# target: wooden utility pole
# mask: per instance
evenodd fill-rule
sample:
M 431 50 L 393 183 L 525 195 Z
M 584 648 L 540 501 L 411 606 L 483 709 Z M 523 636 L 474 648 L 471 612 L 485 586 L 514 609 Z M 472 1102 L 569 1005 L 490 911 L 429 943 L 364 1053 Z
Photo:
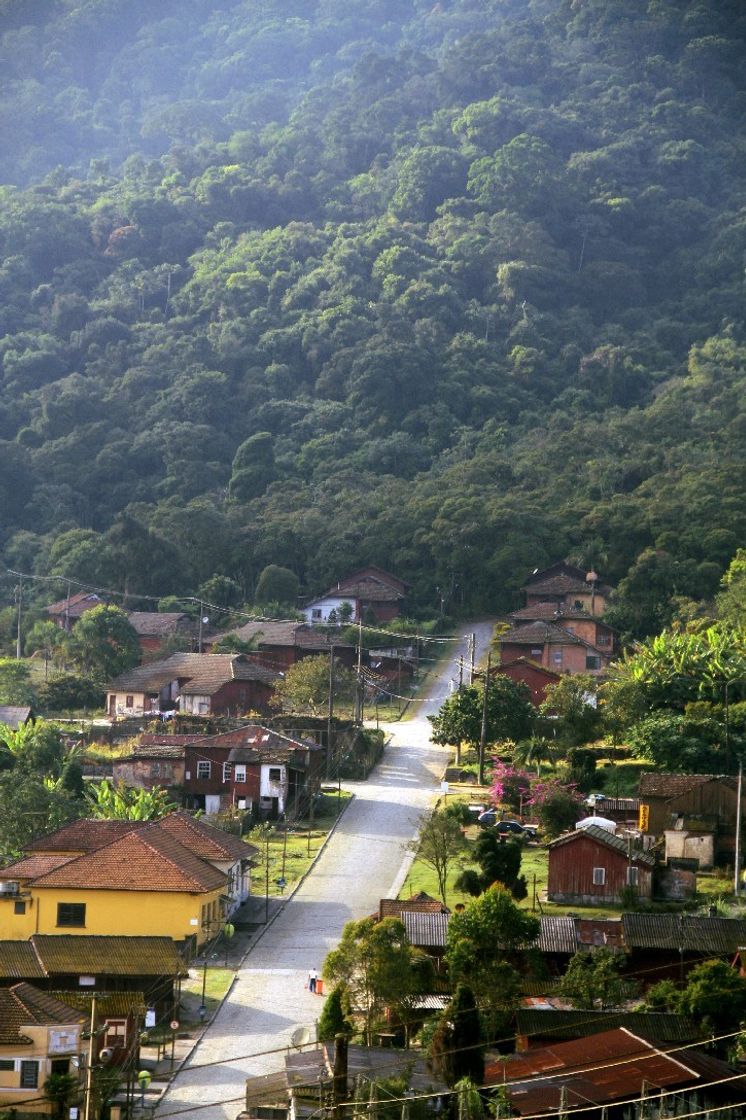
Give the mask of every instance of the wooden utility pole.
M 19 575 L 19 581 L 17 589 L 17 627 L 16 650 L 16 659 L 20 661 L 22 654 L 21 629 L 22 613 L 23 575 Z
M 333 1099 L 333 1114 L 334 1120 L 342 1120 L 344 1110 L 342 1106 L 347 1101 L 348 1091 L 348 1040 L 346 1035 L 340 1033 L 335 1035 L 335 1042 L 332 1091 Z
M 334 707 L 334 645 L 331 643 L 329 655 L 329 677 L 328 700 L 327 741 L 327 755 L 326 776 L 328 781 L 331 774 L 332 750 L 332 726 Z
M 471 686 L 474 681 L 475 670 L 476 644 L 476 635 L 472 632 L 469 636 L 468 644 L 470 664 L 470 673 L 469 682 Z
M 96 996 L 93 995 L 91 1005 L 91 1012 L 89 1028 L 89 1040 L 86 1069 L 84 1100 L 84 1120 L 90 1120 L 93 1085 L 93 1071 L 95 1051 L 96 1035 Z
M 479 762 L 478 785 L 484 786 L 485 755 L 487 738 L 488 712 L 488 689 L 490 677 L 491 665 L 491 652 L 489 650 L 486 670 L 484 678 L 484 685 L 481 728 L 479 750 Z

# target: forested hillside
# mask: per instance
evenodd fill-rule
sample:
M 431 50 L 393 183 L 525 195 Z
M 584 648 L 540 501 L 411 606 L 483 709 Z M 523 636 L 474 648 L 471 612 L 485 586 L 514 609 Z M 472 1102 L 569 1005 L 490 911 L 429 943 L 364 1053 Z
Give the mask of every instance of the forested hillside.
M 734 0 L 157 0 L 0 0 L 0 363 L 0 548 L 9 567 L 157 595 L 193 593 L 216 573 L 232 577 L 250 602 L 258 573 L 270 562 L 291 568 L 312 592 L 356 566 L 377 562 L 413 583 L 420 608 L 474 611 L 506 607 L 526 570 L 568 554 L 623 583 L 620 622 L 634 627 L 635 595 L 649 598 L 664 624 L 683 599 L 709 599 L 746 532 L 744 272 L 746 241 L 746 10 Z M 5 577 L 0 594 L 11 603 L 14 579 Z

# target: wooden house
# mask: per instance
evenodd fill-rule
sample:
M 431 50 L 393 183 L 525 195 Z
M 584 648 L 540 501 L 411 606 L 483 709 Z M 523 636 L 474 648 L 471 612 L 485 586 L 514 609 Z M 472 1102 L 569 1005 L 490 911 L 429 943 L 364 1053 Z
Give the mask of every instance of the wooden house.
M 547 689 L 561 680 L 561 674 L 550 669 L 529 657 L 521 655 L 510 660 L 503 660 L 491 670 L 491 676 L 505 676 L 517 683 L 523 683 L 529 688 L 532 705 L 537 708 L 546 701 Z
M 652 895 L 654 855 L 634 848 L 626 841 L 595 825 L 564 834 L 549 844 L 548 879 L 547 895 L 551 901 L 572 905 L 620 905 L 627 890 L 633 889 L 639 899 L 649 899 Z
M 656 836 L 676 831 L 685 835 L 678 844 L 674 835 L 667 844 L 667 854 L 681 858 L 698 858 L 702 867 L 713 862 L 732 861 L 734 856 L 737 807 L 737 778 L 725 775 L 662 773 L 649 772 L 641 775 L 639 783 L 640 819 L 641 831 Z
M 646 914 L 629 912 L 622 915 L 623 938 L 628 960 L 626 972 L 641 978 L 647 986 L 665 978 L 680 980 L 697 964 L 708 958 L 719 958 L 730 961 L 734 960 L 740 946 L 746 945 L 746 920 L 697 916 L 686 914 Z
M 335 635 L 304 622 L 289 621 L 255 620 L 213 638 L 213 647 L 220 639 L 231 638 L 251 646 L 247 656 L 257 663 L 277 672 L 283 672 L 293 665 L 308 657 L 329 655 L 333 646 L 335 660 L 351 669 L 356 659 L 356 648 L 352 645 L 335 639 Z
M 213 714 L 242 715 L 252 712 L 270 712 L 275 683 L 279 678 L 279 673 L 255 662 L 244 654 L 218 654 L 176 653 L 167 658 L 136 667 L 119 675 L 107 686 L 107 711 L 110 718 L 138 716 L 176 710 L 193 715 L 208 715 Z
M 257 819 L 277 819 L 290 812 L 295 816 L 319 786 L 327 749 L 312 741 L 293 737 L 257 724 L 249 724 L 236 730 L 190 742 L 185 749 L 184 795 L 188 807 L 214 813 L 232 807 L 250 812 Z

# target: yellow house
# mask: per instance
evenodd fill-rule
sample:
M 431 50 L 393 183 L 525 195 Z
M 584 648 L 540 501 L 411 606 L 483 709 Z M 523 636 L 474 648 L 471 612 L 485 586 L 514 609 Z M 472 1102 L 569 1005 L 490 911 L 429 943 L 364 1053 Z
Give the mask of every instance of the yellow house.
M 168 818 L 155 822 L 132 822 L 81 820 L 35 842 L 26 856 L 0 871 L 0 939 L 25 940 L 35 934 L 77 934 L 112 936 L 168 936 L 185 947 L 188 956 L 217 932 L 228 911 L 232 864 L 249 861 L 257 849 L 223 833 L 213 840 L 211 835 L 220 831 L 203 825 L 197 835 L 188 823 Z M 233 855 L 223 849 L 232 847 Z
M 55 1106 L 44 1097 L 43 1086 L 51 1074 L 76 1074 L 76 1065 L 80 1069 L 81 1035 L 85 1016 L 46 993 L 42 993 L 29 984 L 23 982 L 0 990 L 0 1112 L 16 1110 L 20 1113 L 51 1113 Z

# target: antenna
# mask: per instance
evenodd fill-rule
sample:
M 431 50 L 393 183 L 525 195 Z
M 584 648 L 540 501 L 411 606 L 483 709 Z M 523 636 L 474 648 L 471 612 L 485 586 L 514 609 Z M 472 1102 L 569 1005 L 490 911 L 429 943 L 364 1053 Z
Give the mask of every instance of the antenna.
M 300 1049 L 310 1041 L 310 1029 L 306 1026 L 298 1026 L 293 1031 L 290 1039 L 291 1045 L 298 1049 Z

